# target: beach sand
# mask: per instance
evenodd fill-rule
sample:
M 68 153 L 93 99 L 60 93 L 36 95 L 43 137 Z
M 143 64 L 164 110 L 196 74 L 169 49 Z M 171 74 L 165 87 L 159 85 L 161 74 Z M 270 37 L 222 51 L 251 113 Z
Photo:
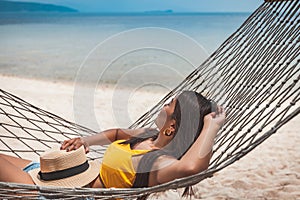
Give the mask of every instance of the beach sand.
M 300 116 L 297 116 L 272 136 L 243 158 L 232 165 L 219 172 L 209 179 L 205 180 L 194 186 L 195 195 L 192 199 L 296 199 L 300 199 L 300 139 L 299 135 L 300 125 Z M 95 91 L 95 116 L 102 116 L 97 118 L 100 129 L 116 127 L 120 125 L 124 126 L 128 123 L 132 122 L 152 106 L 163 97 L 165 91 L 137 91 L 133 92 L 125 89 L 116 92 L 113 86 L 107 85 L 103 85 Z M 73 104 L 74 96 L 74 84 L 67 82 L 54 82 L 42 80 L 30 79 L 8 76 L 0 76 L 0 84 L 2 89 L 14 94 L 39 107 L 56 114 L 71 121 L 76 121 Z M 117 115 L 113 114 L 122 109 L 123 105 L 112 106 L 112 100 L 114 95 L 123 93 L 132 93 L 130 97 L 127 101 L 127 106 L 129 121 L 120 122 Z M 174 190 L 150 196 L 153 199 L 182 199 L 179 194 L 182 190 Z

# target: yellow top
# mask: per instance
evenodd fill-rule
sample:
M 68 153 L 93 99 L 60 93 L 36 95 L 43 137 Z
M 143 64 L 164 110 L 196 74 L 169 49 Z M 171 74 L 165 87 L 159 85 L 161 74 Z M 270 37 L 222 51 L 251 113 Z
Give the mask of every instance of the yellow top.
M 136 155 L 145 154 L 151 150 L 132 150 L 129 144 L 119 144 L 126 140 L 119 140 L 112 143 L 107 149 L 105 153 L 102 161 L 102 165 L 100 169 L 100 176 L 106 188 L 112 188 L 110 187 L 121 188 L 131 188 L 135 180 L 136 173 L 132 163 L 132 156 Z

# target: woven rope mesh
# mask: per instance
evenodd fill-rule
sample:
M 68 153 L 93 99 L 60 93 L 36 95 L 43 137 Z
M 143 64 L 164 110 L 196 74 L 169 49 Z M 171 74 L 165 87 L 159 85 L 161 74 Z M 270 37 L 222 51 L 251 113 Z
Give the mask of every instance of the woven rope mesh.
M 60 117 L 34 106 L 19 98 L 7 92 L 0 90 L 0 130 L 1 134 L 0 139 L 0 152 L 2 153 L 13 154 L 21 158 L 34 159 L 38 159 L 38 156 L 47 149 L 59 144 L 66 139 L 81 136 L 95 134 L 96 132 L 94 131 L 79 125 L 68 121 Z M 93 149 L 89 156 L 91 158 L 102 158 L 104 150 L 104 147 L 98 147 Z
M 28 193 L 34 198 L 37 194 L 33 191 L 40 191 L 46 195 L 57 197 L 61 196 L 65 199 L 74 199 L 87 196 L 106 198 L 116 197 L 121 198 L 135 198 L 142 195 L 195 184 L 206 178 L 211 176 L 216 172 L 238 160 L 260 144 L 277 130 L 300 112 L 299 102 L 300 98 L 299 33 L 299 0 L 291 1 L 266 1 L 246 20 L 238 30 L 234 33 L 202 64 L 194 71 L 179 85 L 167 95 L 154 107 L 133 124 L 131 128 L 141 127 L 145 126 L 149 127 L 153 126 L 153 120 L 165 102 L 177 95 L 184 90 L 195 90 L 224 106 L 227 114 L 227 118 L 222 130 L 218 133 L 214 147 L 214 153 L 208 170 L 196 175 L 180 179 L 154 187 L 135 189 L 61 189 L 57 190 L 52 188 L 4 183 L 0 183 L 0 194 L 9 198 L 14 198 L 17 194 Z M 0 152 L 19 156 L 25 158 L 33 155 L 37 156 L 46 149 L 68 138 L 96 133 L 92 130 L 67 121 L 57 116 L 35 107 L 11 94 L 0 90 Z M 91 150 L 90 158 L 101 158 L 105 149 L 98 147 Z

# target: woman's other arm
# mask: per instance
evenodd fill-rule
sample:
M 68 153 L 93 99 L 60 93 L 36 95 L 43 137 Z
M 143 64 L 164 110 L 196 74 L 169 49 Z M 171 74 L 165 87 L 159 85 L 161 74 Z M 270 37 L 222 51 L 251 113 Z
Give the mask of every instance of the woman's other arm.
M 211 113 L 205 116 L 204 122 L 204 126 L 199 137 L 198 138 L 191 147 L 180 160 L 166 156 L 163 156 L 156 161 L 155 166 L 158 170 L 154 173 L 153 173 L 155 177 L 152 176 L 152 180 L 158 184 L 159 184 L 171 181 L 175 179 L 184 177 L 198 173 L 205 170 L 209 167 L 209 163 L 211 158 L 212 149 L 216 135 L 223 124 L 225 120 L 225 113 L 223 108 L 219 108 L 219 114 Z M 150 180 L 151 183 L 151 177 Z
M 90 136 L 73 138 L 74 139 L 65 140 L 61 146 L 61 149 L 69 151 L 77 149 L 84 144 L 85 150 L 88 154 L 89 150 L 89 146 L 98 145 L 106 145 L 111 143 L 117 140 L 126 140 L 138 135 L 146 131 L 146 128 L 134 129 L 122 129 L 116 128 L 118 129 L 109 129 Z

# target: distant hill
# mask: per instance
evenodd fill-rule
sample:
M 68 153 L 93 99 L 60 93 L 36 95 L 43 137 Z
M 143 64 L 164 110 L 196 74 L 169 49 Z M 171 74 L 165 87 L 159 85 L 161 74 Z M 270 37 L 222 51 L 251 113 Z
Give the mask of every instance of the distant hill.
M 36 3 L 28 2 L 22 2 L 12 1 L 0 0 L 0 12 L 79 12 L 76 10 L 68 7 L 55 5 L 51 4 Z

